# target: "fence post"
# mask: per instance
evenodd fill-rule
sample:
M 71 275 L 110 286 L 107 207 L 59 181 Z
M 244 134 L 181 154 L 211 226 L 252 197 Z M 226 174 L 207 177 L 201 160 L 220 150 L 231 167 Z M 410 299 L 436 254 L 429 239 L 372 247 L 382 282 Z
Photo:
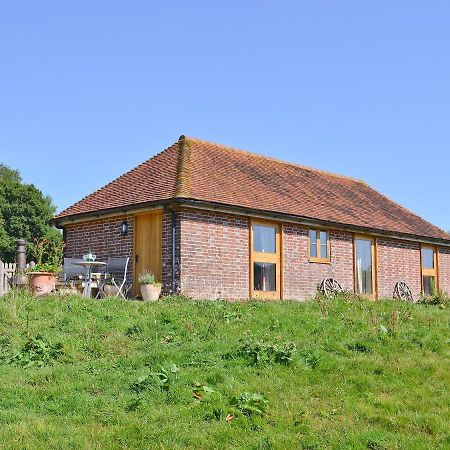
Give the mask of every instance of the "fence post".
M 27 284 L 26 265 L 26 241 L 23 239 L 19 239 L 15 241 L 17 246 L 16 249 L 16 280 L 15 280 L 17 287 L 22 285 Z
M 0 259 L 0 296 L 4 295 L 4 264 Z

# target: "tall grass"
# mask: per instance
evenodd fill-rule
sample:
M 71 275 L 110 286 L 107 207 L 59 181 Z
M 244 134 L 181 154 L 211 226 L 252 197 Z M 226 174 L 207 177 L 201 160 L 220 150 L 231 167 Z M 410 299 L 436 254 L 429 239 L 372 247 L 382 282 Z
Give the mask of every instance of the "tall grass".
M 424 449 L 449 447 L 449 310 L 431 305 L 415 305 L 394 301 L 367 302 L 355 298 L 316 302 L 249 303 L 197 302 L 184 298 L 166 298 L 157 303 L 127 302 L 116 299 L 89 301 L 80 297 L 52 297 L 36 300 L 23 293 L 14 292 L 0 300 L 0 447 L 17 449 L 68 448 L 215 448 L 276 449 L 299 448 Z

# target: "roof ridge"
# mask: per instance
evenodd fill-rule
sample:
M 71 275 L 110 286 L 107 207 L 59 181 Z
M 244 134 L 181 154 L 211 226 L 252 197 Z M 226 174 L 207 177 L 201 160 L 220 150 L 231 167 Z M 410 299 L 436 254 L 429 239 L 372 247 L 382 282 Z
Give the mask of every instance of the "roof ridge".
M 182 136 L 186 140 L 201 144 L 210 145 L 232 151 L 245 154 L 250 156 L 275 162 L 288 166 L 299 168 L 313 172 L 344 179 L 347 180 L 366 185 L 368 184 L 364 180 L 353 177 L 335 173 L 328 171 L 320 169 L 315 168 L 297 163 L 295 163 L 272 157 L 230 146 L 196 138 L 192 137 Z
M 177 168 L 176 176 L 174 198 L 190 198 L 191 174 L 191 145 L 185 137 L 184 135 L 181 135 L 177 143 L 178 147 L 178 151 Z

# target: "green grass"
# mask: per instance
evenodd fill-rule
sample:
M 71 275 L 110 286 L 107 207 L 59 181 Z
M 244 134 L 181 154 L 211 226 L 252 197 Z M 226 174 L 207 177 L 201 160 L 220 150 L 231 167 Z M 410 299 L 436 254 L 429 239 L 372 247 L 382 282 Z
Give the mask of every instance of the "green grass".
M 181 298 L 167 298 L 155 304 L 115 300 L 89 301 L 78 297 L 33 299 L 24 294 L 12 294 L 0 300 L 0 447 L 11 449 L 116 448 L 175 449 L 179 448 L 310 449 L 414 449 L 449 448 L 449 309 L 391 301 L 368 302 L 339 300 L 320 305 L 316 303 L 254 303 L 196 302 Z M 243 393 L 260 394 L 267 400 L 264 412 L 246 415 L 244 406 L 235 402 Z M 278 349 L 290 341 L 296 345 L 291 364 L 284 364 L 265 351 L 274 343 Z M 256 365 L 240 351 L 243 339 L 258 341 L 263 348 L 261 361 Z M 163 366 L 169 380 L 165 383 L 153 373 L 161 372 Z

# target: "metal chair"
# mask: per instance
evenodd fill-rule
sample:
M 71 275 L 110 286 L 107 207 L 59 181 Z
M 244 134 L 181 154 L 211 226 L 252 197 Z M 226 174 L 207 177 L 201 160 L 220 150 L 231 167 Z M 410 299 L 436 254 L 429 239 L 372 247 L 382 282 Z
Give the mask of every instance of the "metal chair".
M 74 264 L 81 259 L 79 258 L 64 258 L 63 263 L 63 270 L 60 276 L 60 280 L 63 285 L 67 285 L 83 278 L 84 270 L 81 266 Z
M 112 257 L 108 258 L 106 267 L 103 279 L 99 283 L 99 290 L 96 297 L 105 296 L 105 293 L 103 289 L 106 283 L 112 283 L 118 290 L 116 297 L 121 296 L 125 299 L 128 291 L 126 288 L 127 282 L 127 276 L 128 266 L 130 258 L 128 257 Z

